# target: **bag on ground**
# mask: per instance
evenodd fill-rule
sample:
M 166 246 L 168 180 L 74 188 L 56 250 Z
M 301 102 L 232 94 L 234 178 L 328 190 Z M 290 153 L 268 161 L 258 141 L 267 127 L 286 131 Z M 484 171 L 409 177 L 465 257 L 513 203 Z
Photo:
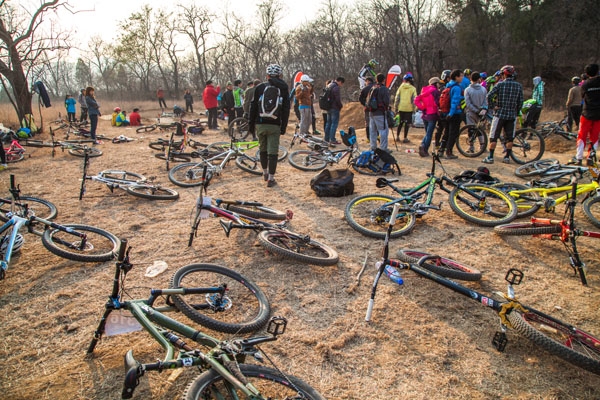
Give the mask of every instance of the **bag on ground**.
M 354 175 L 349 169 L 341 169 L 333 170 L 325 169 L 311 179 L 310 184 L 311 187 L 315 192 L 318 197 L 340 197 L 353 194 L 354 190 L 354 186 L 353 179 Z

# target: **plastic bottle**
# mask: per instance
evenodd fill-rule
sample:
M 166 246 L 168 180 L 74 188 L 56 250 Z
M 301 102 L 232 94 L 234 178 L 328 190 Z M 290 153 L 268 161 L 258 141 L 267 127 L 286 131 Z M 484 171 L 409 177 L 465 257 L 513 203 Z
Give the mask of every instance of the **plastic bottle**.
M 404 284 L 403 283 L 403 280 L 398 270 L 395 268 L 389 265 L 387 265 L 385 269 L 385 274 L 394 282 L 400 285 Z
M 408 153 L 415 153 L 416 151 L 414 149 L 410 148 L 408 149 L 406 149 L 405 152 Z

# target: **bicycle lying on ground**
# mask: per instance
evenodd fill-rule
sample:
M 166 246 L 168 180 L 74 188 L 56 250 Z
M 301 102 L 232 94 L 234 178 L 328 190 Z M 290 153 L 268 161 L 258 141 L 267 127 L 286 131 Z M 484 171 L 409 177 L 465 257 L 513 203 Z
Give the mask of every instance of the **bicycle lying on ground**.
M 96 227 L 78 224 L 66 224 L 60 225 L 50 221 L 57 216 L 56 207 L 51 203 L 44 200 L 20 195 L 20 187 L 15 185 L 14 175 L 10 175 L 11 195 L 10 203 L 4 200 L 0 200 L 0 206 L 3 210 L 0 217 L 5 222 L 0 228 L 0 241 L 3 245 L 3 258 L 0 262 L 0 279 L 4 279 L 14 248 L 19 249 L 23 242 L 23 237 L 18 231 L 23 227 L 27 227 L 27 231 L 41 236 L 43 245 L 52 253 L 61 257 L 80 262 L 103 262 L 113 259 L 120 242 L 113 234 Z M 29 208 L 27 202 L 36 203 L 35 208 Z M 34 215 L 39 211 L 41 215 L 45 215 L 46 219 Z M 3 211 L 10 206 L 10 212 Z M 35 229 L 42 225 L 42 230 Z
M 460 183 L 450 178 L 444 168 L 438 155 L 434 153 L 432 157 L 432 167 L 431 172 L 427 174 L 428 178 L 413 188 L 401 189 L 392 184 L 399 179 L 378 178 L 375 185 L 379 188 L 390 187 L 399 197 L 377 194 L 369 194 L 357 197 L 349 201 L 345 209 L 345 218 L 352 228 L 364 235 L 377 238 L 385 237 L 394 204 L 400 204 L 400 213 L 398 217 L 399 227 L 394 229 L 390 234 L 393 239 L 410 233 L 415 226 L 416 220 L 424 215 L 431 209 L 439 210 L 441 205 L 432 205 L 434 192 L 437 186 L 449 195 L 450 206 L 457 215 L 470 222 L 483 226 L 494 226 L 512 221 L 517 216 L 517 208 L 513 199 L 508 195 L 500 190 L 484 184 L 472 183 Z M 442 169 L 443 173 L 436 177 L 436 162 Z M 451 185 L 453 189 L 447 188 L 445 184 Z M 426 196 L 425 201 L 421 200 L 422 196 Z
M 136 133 L 144 133 L 151 132 L 157 129 L 161 130 L 162 131 L 172 129 L 176 127 L 176 123 L 174 122 L 160 124 L 162 123 L 158 122 L 156 124 L 146 125 L 136 128 Z
M 311 150 L 298 150 L 289 154 L 289 163 L 296 168 L 305 171 L 318 171 L 323 169 L 329 165 L 338 164 L 347 156 L 347 166 L 353 165 L 356 159 L 361 155 L 357 143 L 340 150 L 330 150 L 327 144 L 320 144 L 314 141 L 308 143 Z
M 305 399 L 322 400 L 322 396 L 307 384 L 299 379 L 282 372 L 257 345 L 272 341 L 285 332 L 287 321 L 281 317 L 274 317 L 268 322 L 267 335 L 241 339 L 219 340 L 169 317 L 165 313 L 173 310 L 171 299 L 178 308 L 176 299 L 189 304 L 194 300 L 193 295 L 199 295 L 199 304 L 193 304 L 193 309 L 199 308 L 214 312 L 204 320 L 214 322 L 211 327 L 227 332 L 247 332 L 262 326 L 267 322 L 269 307 L 268 301 L 261 290 L 249 280 L 236 272 L 220 266 L 208 264 L 192 264 L 178 270 L 172 278 L 170 289 L 151 289 L 149 299 L 123 300 L 124 284 L 127 273 L 133 268 L 124 239 L 119 251 L 111 295 L 105 306 L 105 310 L 86 353 L 92 354 L 102 335 L 115 332 L 122 333 L 144 329 L 166 350 L 163 360 L 147 364 L 138 362 L 130 349 L 125 356 L 125 375 L 122 398 L 128 399 L 132 397 L 141 377 L 148 371 L 162 371 L 177 368 L 196 366 L 201 373 L 186 389 L 183 398 L 187 400 L 210 399 L 249 399 L 253 400 L 282 399 Z M 128 310 L 135 320 L 124 329 L 115 323 L 122 319 L 118 314 L 119 310 Z M 247 355 L 261 361 L 266 358 L 275 368 L 245 364 Z M 167 296 L 166 307 L 158 307 L 154 304 L 160 296 Z M 240 323 L 240 319 L 252 318 L 255 324 Z M 217 317 L 225 316 L 230 322 L 213 321 Z M 205 352 L 193 347 L 193 343 L 209 349 Z M 189 283 L 202 285 L 189 287 Z
M 384 273 L 391 277 L 393 281 L 399 284 L 403 284 L 399 270 L 411 270 L 419 275 L 492 309 L 499 314 L 500 322 L 500 329 L 494 336 L 492 343 L 497 350 L 503 352 L 508 342 L 506 332 L 509 328 L 513 329 L 550 353 L 572 364 L 596 374 L 600 374 L 600 339 L 578 328 L 532 308 L 519 302 L 515 295 L 514 286 L 520 284 L 524 275 L 519 269 L 510 268 L 504 279 L 508 282 L 507 294 L 503 294 L 504 299 L 498 301 L 490 296 L 459 284 L 423 267 L 427 264 L 435 265 L 442 258 L 438 256 L 416 251 L 417 255 L 424 254 L 418 260 L 414 258 L 409 262 L 403 262 L 399 260 L 388 259 L 389 251 L 389 239 L 400 205 L 395 205 L 390 217 L 388 229 L 385 238 L 381 260 L 377 264 L 378 269 L 373 283 L 365 320 L 369 322 L 372 316 L 377 287 L 379 280 Z M 452 262 L 455 267 L 460 266 L 463 271 L 470 271 L 470 268 L 452 260 L 444 259 Z M 412 250 L 400 250 L 399 255 L 412 254 Z
M 10 143 L 8 147 L 4 149 L 7 163 L 12 163 L 24 160 L 24 154 L 26 150 L 20 144 L 15 134 L 12 131 L 7 134 L 10 139 Z M 0 145 L 4 146 L 3 142 L 5 141 L 5 136 L 4 134 L 0 136 Z
M 172 189 L 166 188 L 159 185 L 148 183 L 146 178 L 142 175 L 135 173 L 122 170 L 105 170 L 100 172 L 94 176 L 87 175 L 87 171 L 89 166 L 89 157 L 84 157 L 83 172 L 80 189 L 79 199 L 81 201 L 86 191 L 86 181 L 89 180 L 106 184 L 112 193 L 117 188 L 125 191 L 134 196 L 151 200 L 175 200 L 179 198 L 178 192 Z
M 496 226 L 494 229 L 497 234 L 502 235 L 511 235 L 526 236 L 531 235 L 546 239 L 560 240 L 564 245 L 566 250 L 569 255 L 570 265 L 579 276 L 583 285 L 587 285 L 587 280 L 585 268 L 585 264 L 581 261 L 576 242 L 578 237 L 584 236 L 585 237 L 600 238 L 600 232 L 593 232 L 581 230 L 576 227 L 574 217 L 577 200 L 576 202 L 577 195 L 581 192 L 576 178 L 573 177 L 570 193 L 566 195 L 567 206 L 562 220 L 555 220 L 540 218 L 532 218 L 530 223 L 516 223 Z
M 258 218 L 250 217 L 241 205 L 246 202 L 238 202 L 216 201 L 216 206 L 212 204 L 211 198 L 204 196 L 210 180 L 206 169 L 204 169 L 199 195 L 191 215 L 192 215 L 191 228 L 188 245 L 191 246 L 198 229 L 201 219 L 207 218 L 211 214 L 222 218 L 220 224 L 228 238 L 232 229 L 250 229 L 258 233 L 259 242 L 270 252 L 295 261 L 324 266 L 337 264 L 339 255 L 333 248 L 313 240 L 309 236 L 295 233 L 286 228 L 293 215 L 291 211 L 284 213 L 263 207 L 261 203 L 253 203 L 259 208 L 260 214 L 254 213 Z M 286 216 L 285 220 L 279 223 L 270 223 L 257 218 L 281 219 L 282 215 Z M 231 210 L 236 208 L 240 213 Z
M 576 140 L 579 134 L 570 132 L 562 128 L 562 127 L 558 122 L 554 121 L 549 121 L 539 124 L 538 130 L 544 138 L 548 138 L 552 137 L 556 135 L 568 140 Z
M 51 142 L 45 142 L 41 140 L 34 140 L 28 139 L 22 142 L 23 146 L 34 147 L 48 147 L 52 148 L 52 157 L 54 157 L 56 148 L 60 147 L 62 151 L 67 150 L 69 154 L 80 157 L 84 157 L 86 154 L 90 157 L 97 157 L 103 155 L 102 151 L 95 147 L 90 146 L 95 142 L 91 139 L 66 140 L 56 141 L 55 138 L 54 132 L 50 126 Z
M 542 186 L 551 187 L 563 184 L 569 184 L 572 173 L 578 173 L 581 179 L 589 173 L 589 167 L 597 167 L 597 160 L 595 152 L 591 151 L 587 161 L 588 167 L 570 164 L 561 164 L 557 159 L 545 159 L 536 161 L 519 166 L 515 171 L 515 175 L 523 179 L 532 178 L 531 186 Z

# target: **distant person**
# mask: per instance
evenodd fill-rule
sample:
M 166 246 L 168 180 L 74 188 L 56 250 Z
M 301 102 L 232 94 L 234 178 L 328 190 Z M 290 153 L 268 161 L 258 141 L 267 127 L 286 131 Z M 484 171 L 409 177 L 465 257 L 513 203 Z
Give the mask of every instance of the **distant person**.
M 185 91 L 184 98 L 186 107 L 186 111 L 184 112 L 188 112 L 193 113 L 193 106 L 194 100 L 192 94 L 191 94 L 189 89 Z
M 121 108 L 119 107 L 115 107 L 111 116 L 111 126 L 117 126 L 117 117 L 121 112 Z
M 100 107 L 95 98 L 95 91 L 93 87 L 86 87 L 86 103 L 88 107 L 88 113 L 90 121 L 90 135 L 95 144 L 101 144 L 101 142 L 96 139 L 96 131 L 98 123 L 98 117 L 101 116 Z
M 534 86 L 532 94 L 532 99 L 534 102 L 528 110 L 526 118 L 523 124 L 523 127 L 529 127 L 536 130 L 537 123 L 539 119 L 543 107 L 544 97 L 544 86 L 545 84 L 540 76 L 533 77 L 533 82 Z
M 328 110 L 321 109 L 323 121 L 323 129 L 324 133 L 327 125 L 328 115 Z M 323 92 L 325 92 L 332 81 L 331 80 L 327 80 L 323 89 Z
M 129 116 L 130 126 L 140 126 L 141 124 L 141 117 L 139 113 L 139 108 L 134 108 L 132 112 L 131 112 Z
M 439 115 L 440 117 L 437 122 L 437 128 L 435 134 L 434 145 L 437 151 L 440 149 L 441 143 L 445 137 L 447 141 L 448 129 L 448 122 L 446 118 L 447 114 L 440 111 Z M 438 84 L 440 95 L 450 80 L 451 70 L 443 70 L 440 76 L 440 83 Z
M 583 100 L 583 104 L 582 113 L 580 119 L 577 143 L 577 150 L 576 155 L 570 162 L 581 165 L 587 139 L 592 143 L 595 152 L 598 147 L 598 143 L 600 132 L 600 87 L 599 64 L 590 64 L 585 67 L 585 72 L 588 77 L 581 86 L 581 93 Z
M 116 118 L 116 125 L 117 127 L 124 126 L 128 126 L 130 125 L 130 121 L 128 120 L 127 119 L 125 110 L 123 110 L 119 112 Z
M 68 122 L 76 122 L 76 101 L 69 93 L 66 97 L 65 102 L 68 118 Z
M 425 129 L 425 135 L 419 147 L 419 155 L 422 157 L 429 157 L 429 149 L 438 118 L 439 101 L 440 93 L 438 86 L 442 83 L 438 77 L 433 77 L 428 80 L 429 85 L 422 88 L 420 95 L 415 98 L 415 104 L 423 113 L 422 117 Z
M 234 120 L 236 115 L 235 106 L 235 100 L 233 92 L 233 85 L 231 82 L 227 82 L 226 89 L 222 95 L 222 108 L 224 112 L 228 115 L 228 120 L 230 124 Z
M 243 116 L 248 119 L 249 118 L 250 104 L 253 98 L 255 89 L 258 84 L 260 84 L 260 80 L 256 79 L 256 80 L 248 82 L 246 92 L 245 90 L 244 95 L 243 110 L 244 114 Z
M 486 118 L 488 108 L 487 95 L 487 91 L 481 84 L 481 77 L 479 72 L 472 72 L 471 77 L 471 85 L 464 90 L 465 106 L 466 124 L 471 125 L 477 125 L 481 118 Z M 483 143 L 484 137 L 479 137 L 480 142 L 479 144 L 480 150 L 485 150 L 485 144 Z M 474 152 L 474 147 L 468 150 Z
M 278 159 L 280 136 L 285 134 L 289 118 L 290 108 L 288 85 L 281 78 L 283 71 L 279 65 L 271 64 L 266 68 L 267 81 L 257 85 L 250 107 L 249 132 L 257 135 L 259 140 L 259 154 L 261 166 L 263 170 L 263 178 L 267 183 L 267 187 L 272 187 L 276 185 L 275 176 Z
M 85 89 L 81 89 L 79 94 L 78 97 L 78 102 L 80 106 L 80 122 L 86 122 L 88 118 L 88 109 L 87 104 L 85 100 Z
M 217 99 L 220 94 L 220 86 L 214 87 L 212 80 L 206 81 L 206 86 L 203 92 L 203 101 L 204 105 L 208 112 L 208 128 L 212 130 L 218 130 L 217 114 L 218 116 L 218 99 Z
M 450 109 L 446 117 L 448 124 L 448 132 L 447 139 L 443 138 L 440 147 L 440 151 L 445 152 L 445 159 L 454 159 L 459 158 L 453 154 L 453 150 L 460 131 L 460 125 L 462 121 L 462 114 L 461 103 L 464 98 L 461 85 L 464 75 L 462 71 L 456 69 L 451 72 L 450 77 L 450 81 L 446 86 L 446 88 L 450 88 Z
M 361 91 L 359 97 L 359 103 L 363 106 L 366 130 L 367 141 L 368 139 L 370 142 L 370 120 L 369 116 L 371 112 L 367 110 L 366 103 L 367 97 L 374 83 L 374 78 L 369 76 L 365 78 L 365 87 Z
M 2 171 L 8 168 L 7 164 L 5 151 L 2 143 L 0 141 L 0 171 Z
M 241 118 L 243 115 L 244 90 L 240 86 L 242 82 L 240 79 L 234 81 L 233 92 L 235 114 L 234 118 Z M 231 116 L 230 119 L 231 122 Z
M 340 89 L 343 85 L 345 81 L 345 77 L 339 77 L 330 84 L 332 102 L 331 107 L 328 111 L 327 123 L 325 129 L 325 135 L 324 139 L 332 146 L 342 144 L 335 137 L 339 122 L 340 112 L 343 106 L 341 99 L 341 91 Z
M 167 108 L 166 101 L 165 103 L 164 96 L 164 92 L 162 88 L 159 88 L 157 91 L 157 96 L 159 104 L 159 108 L 160 107 L 162 108 L 160 109 Z
M 299 126 L 301 118 L 299 107 L 298 99 L 296 97 L 296 89 L 301 86 L 301 82 L 299 81 L 294 84 L 294 86 L 293 90 L 290 90 L 290 105 L 293 110 L 296 117 L 298 126 Z
M 461 81 L 461 85 L 460 85 L 464 92 L 471 84 L 472 80 L 471 77 L 472 73 L 471 69 L 468 68 L 463 71 L 463 80 Z
M 390 95 L 389 90 L 385 85 L 385 75 L 381 73 L 376 75 L 376 83 L 374 84 L 370 93 L 371 96 L 377 96 L 377 109 L 373 110 L 371 109 L 369 117 L 370 125 L 370 148 L 374 151 L 377 147 L 377 138 L 380 137 L 380 149 L 387 151 L 388 149 L 388 138 L 389 128 L 386 115 L 387 111 L 390 106 Z
M 397 128 L 397 136 L 398 140 L 403 126 L 404 130 L 403 143 L 409 143 L 408 134 L 409 129 L 412 124 L 414 111 L 414 99 L 417 95 L 416 89 L 413 84 L 413 76 L 410 72 L 403 76 L 403 81 L 397 90 L 395 97 L 394 110 L 399 113 L 400 122 Z
M 582 110 L 582 99 L 580 81 L 581 83 L 581 77 L 576 76 L 571 79 L 572 85 L 569 91 L 567 100 L 566 105 L 568 111 L 567 126 L 568 131 L 571 132 L 572 131 L 573 123 L 575 123 L 577 131 L 579 130 L 580 118 Z
M 300 134 L 308 135 L 312 120 L 312 111 L 311 111 L 313 95 L 313 89 L 310 83 L 310 77 L 306 74 L 302 74 L 300 81 L 300 85 L 297 86 L 295 92 L 295 97 L 298 103 L 300 115 Z

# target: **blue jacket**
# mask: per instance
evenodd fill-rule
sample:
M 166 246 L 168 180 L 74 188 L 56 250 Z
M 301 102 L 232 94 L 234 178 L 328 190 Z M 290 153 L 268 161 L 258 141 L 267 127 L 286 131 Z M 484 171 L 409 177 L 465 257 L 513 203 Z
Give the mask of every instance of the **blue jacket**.
M 99 105 L 94 98 L 90 96 L 86 96 L 86 103 L 88 107 L 88 115 L 101 115 L 99 108 Z
M 462 87 L 455 81 L 451 81 L 445 86 L 451 88 L 450 93 L 450 110 L 447 116 L 459 115 L 457 114 L 462 114 L 462 110 L 460 106 L 463 99 L 464 99 Z
M 465 75 L 462 80 L 460 85 L 463 90 L 463 91 L 470 86 L 471 82 L 469 78 Z
M 65 102 L 66 108 L 68 113 L 75 113 L 76 111 L 76 106 L 75 108 L 76 102 L 76 100 L 72 97 L 70 97 L 65 100 Z

